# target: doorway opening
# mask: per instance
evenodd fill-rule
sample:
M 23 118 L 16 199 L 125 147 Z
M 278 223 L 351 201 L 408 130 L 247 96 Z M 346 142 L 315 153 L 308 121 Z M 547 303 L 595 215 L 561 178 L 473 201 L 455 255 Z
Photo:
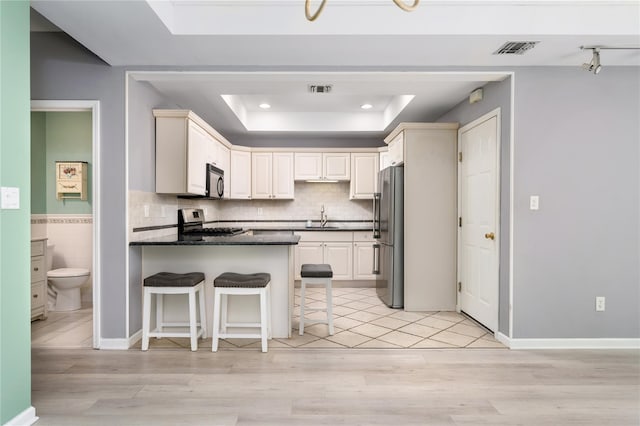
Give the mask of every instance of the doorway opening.
M 70 296 L 72 302 L 45 276 L 44 286 L 42 290 L 45 305 L 44 314 L 32 316 L 32 347 L 99 348 L 100 336 L 100 280 L 99 171 L 99 101 L 68 101 L 32 101 L 31 106 L 32 135 L 31 146 L 32 209 L 31 214 L 31 228 L 32 240 L 41 241 L 44 249 L 46 270 L 55 270 L 58 275 L 82 281 L 79 295 Z M 72 189 L 65 186 L 64 178 L 74 179 L 76 174 L 69 173 L 65 175 L 65 170 L 76 170 L 80 183 Z

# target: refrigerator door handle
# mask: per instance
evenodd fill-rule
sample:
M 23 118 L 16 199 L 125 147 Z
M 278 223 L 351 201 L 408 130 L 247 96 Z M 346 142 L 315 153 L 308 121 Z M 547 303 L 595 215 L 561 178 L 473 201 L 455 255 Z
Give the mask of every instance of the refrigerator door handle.
M 377 275 L 381 274 L 380 273 L 380 244 L 373 244 L 373 269 L 372 274 Z
M 380 203 L 381 193 L 374 193 L 373 204 L 373 238 L 375 239 L 380 238 L 380 222 L 381 216 L 380 207 Z

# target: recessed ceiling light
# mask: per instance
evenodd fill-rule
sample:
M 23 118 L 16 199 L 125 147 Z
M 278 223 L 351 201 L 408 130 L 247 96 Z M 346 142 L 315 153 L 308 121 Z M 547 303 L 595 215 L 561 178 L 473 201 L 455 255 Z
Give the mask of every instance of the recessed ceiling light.
M 371 109 L 373 106 L 372 104 L 366 103 L 361 105 L 361 108 L 365 110 Z
M 263 109 L 267 109 L 271 108 L 271 105 L 267 103 L 263 103 L 259 104 L 259 107 Z

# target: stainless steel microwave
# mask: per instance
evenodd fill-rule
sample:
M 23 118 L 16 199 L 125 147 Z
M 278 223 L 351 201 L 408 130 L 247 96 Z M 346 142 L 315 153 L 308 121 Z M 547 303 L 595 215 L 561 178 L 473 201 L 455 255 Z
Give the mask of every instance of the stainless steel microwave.
M 220 199 L 224 197 L 224 171 L 221 169 L 216 167 L 212 164 L 207 164 L 206 169 L 206 198 Z

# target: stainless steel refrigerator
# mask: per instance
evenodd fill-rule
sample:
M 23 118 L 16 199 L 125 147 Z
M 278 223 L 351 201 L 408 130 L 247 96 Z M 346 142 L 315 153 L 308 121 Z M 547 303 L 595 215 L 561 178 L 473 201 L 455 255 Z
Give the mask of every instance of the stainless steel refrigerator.
M 373 229 L 376 242 L 373 247 L 374 257 L 374 273 L 376 277 L 376 287 L 379 298 L 388 306 L 394 308 L 402 308 L 404 304 L 404 290 L 403 279 L 404 275 L 403 244 L 404 239 L 403 210 L 404 203 L 403 192 L 404 170 L 402 166 L 391 166 L 380 171 L 378 175 L 378 187 L 380 192 L 374 195 L 374 212 Z

